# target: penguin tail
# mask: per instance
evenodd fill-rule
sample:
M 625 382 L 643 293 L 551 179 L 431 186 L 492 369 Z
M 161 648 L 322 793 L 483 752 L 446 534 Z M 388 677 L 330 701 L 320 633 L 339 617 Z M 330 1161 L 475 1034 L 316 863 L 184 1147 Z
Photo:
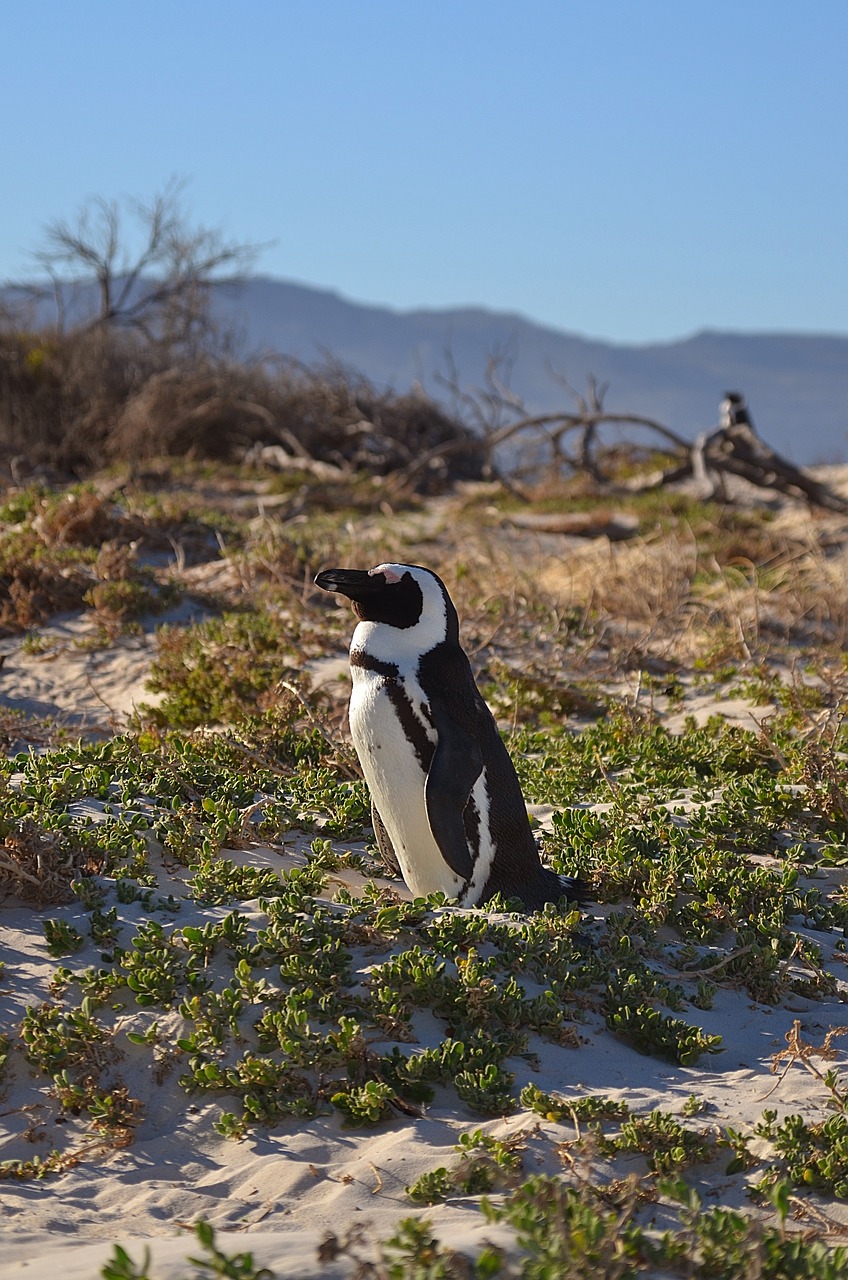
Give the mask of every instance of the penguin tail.
M 538 910 L 547 902 L 558 902 L 564 899 L 578 905 L 583 905 L 591 900 L 588 883 L 580 877 L 561 875 L 546 867 L 541 867 L 542 880 L 537 889 L 532 895 L 522 894 L 530 910 Z
M 559 896 L 578 905 L 584 905 L 591 900 L 588 883 L 581 878 L 556 874 L 555 878 L 559 885 Z

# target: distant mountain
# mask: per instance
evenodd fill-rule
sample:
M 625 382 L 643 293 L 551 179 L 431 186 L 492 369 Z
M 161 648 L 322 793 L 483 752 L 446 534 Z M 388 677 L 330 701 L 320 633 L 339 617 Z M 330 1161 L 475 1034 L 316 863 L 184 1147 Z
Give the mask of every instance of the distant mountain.
M 550 371 L 563 375 L 581 392 L 589 374 L 609 384 L 606 407 L 655 417 L 688 437 L 717 424 L 719 403 L 725 390 L 739 390 L 746 394 L 756 426 L 768 442 L 798 463 L 848 460 L 848 337 L 779 333 L 752 334 L 704 331 L 679 341 L 638 345 L 614 344 L 548 328 L 517 315 L 476 308 L 401 311 L 352 302 L 333 292 L 258 276 L 239 283 L 215 286 L 213 308 L 222 327 L 233 332 L 241 352 L 280 351 L 312 364 L 329 355 L 365 373 L 373 382 L 403 390 L 418 381 L 436 398 L 446 397 L 436 378 L 448 368 L 447 350 L 465 388 L 481 384 L 490 354 L 502 351 L 511 364 L 510 384 L 533 412 L 544 412 L 570 403 Z M 69 314 L 83 314 L 94 296 L 91 286 L 75 286 Z M 0 300 L 11 297 L 12 289 L 0 290 Z M 47 309 L 37 317 L 48 320 Z

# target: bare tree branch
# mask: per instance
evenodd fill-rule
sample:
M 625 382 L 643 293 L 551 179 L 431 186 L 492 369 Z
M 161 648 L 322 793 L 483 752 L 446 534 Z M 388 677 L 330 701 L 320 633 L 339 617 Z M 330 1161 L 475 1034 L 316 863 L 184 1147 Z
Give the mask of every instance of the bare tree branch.
M 88 201 L 73 220 L 56 219 L 45 226 L 43 245 L 34 253 L 34 260 L 52 281 L 59 325 L 64 325 L 62 278 L 93 277 L 98 287 L 98 311 L 80 326 L 87 331 L 106 326 L 137 330 L 150 341 L 184 344 L 208 331 L 209 290 L 213 282 L 245 273 L 263 246 L 229 243 L 217 229 L 190 226 L 181 201 L 185 182 L 174 178 L 150 200 L 126 199 L 123 203 L 98 196 Z

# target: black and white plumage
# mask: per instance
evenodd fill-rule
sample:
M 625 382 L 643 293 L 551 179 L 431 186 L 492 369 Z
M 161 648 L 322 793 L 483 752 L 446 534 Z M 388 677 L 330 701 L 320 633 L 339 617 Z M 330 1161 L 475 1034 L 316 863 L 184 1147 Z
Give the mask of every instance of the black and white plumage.
M 720 405 L 720 426 L 722 430 L 728 430 L 740 425 L 753 427 L 744 394 L 738 392 L 726 391 Z
M 371 570 L 333 569 L 317 575 L 317 586 L 349 597 L 359 621 L 350 646 L 351 681 L 350 724 L 353 741 L 371 793 L 375 832 L 383 858 L 398 869 L 416 897 L 441 892 L 467 906 L 481 905 L 497 892 L 520 899 L 530 911 L 562 898 L 584 899 L 583 883 L 542 867 L 518 779 L 492 715 L 477 688 L 467 656 L 460 646 L 457 612 L 440 577 L 424 567 L 384 563 Z

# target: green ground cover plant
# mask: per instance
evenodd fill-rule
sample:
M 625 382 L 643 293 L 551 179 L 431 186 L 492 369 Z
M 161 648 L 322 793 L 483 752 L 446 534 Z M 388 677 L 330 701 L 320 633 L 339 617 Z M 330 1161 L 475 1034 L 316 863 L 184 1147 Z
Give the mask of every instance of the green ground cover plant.
M 578 912 L 566 905 L 536 915 L 457 913 L 440 901 L 392 904 L 380 891 L 356 899 L 341 889 L 334 904 L 323 901 L 332 847 L 316 830 L 360 839 L 368 820 L 365 788 L 339 777 L 323 734 L 293 721 L 293 708 L 218 736 L 152 729 L 6 762 L 7 832 L 22 820 L 88 849 L 102 875 L 73 881 L 84 922 L 52 918 L 44 924 L 49 947 L 67 961 L 55 980 L 62 1008 L 30 1010 L 21 1032 L 30 1062 L 50 1078 L 81 1066 L 73 1045 L 111 1037 L 93 1018 L 108 1001 L 139 1012 L 179 1009 L 186 1029 L 176 1042 L 181 1081 L 187 1090 L 222 1098 L 221 1131 L 239 1137 L 251 1126 L 334 1107 L 348 1125 L 374 1124 L 449 1087 L 475 1113 L 500 1116 L 523 1104 L 543 1114 L 577 1115 L 588 1104 L 539 1101 L 522 1062 L 537 1040 L 579 1046 L 581 1028 L 602 1022 L 642 1052 L 688 1065 L 722 1050 L 721 1036 L 703 1032 L 696 1016 L 722 985 L 743 986 L 754 998 L 778 1003 L 785 994 L 828 995 L 835 985 L 808 930 L 842 935 L 847 920 L 844 904 L 805 884 L 804 876 L 824 835 L 842 839 L 838 821 L 802 783 L 806 744 L 775 722 L 769 747 L 758 734 L 711 725 L 679 742 L 620 711 L 577 735 L 567 728 L 547 735 L 544 801 L 578 778 L 586 802 L 615 791 L 606 813 L 568 807 L 556 815 L 545 849 L 558 868 L 589 871 L 597 900 L 615 905 L 586 935 Z M 238 866 L 221 851 L 247 841 L 286 839 L 312 837 L 311 863 L 288 872 Z M 158 856 L 187 868 L 184 893 L 201 908 L 231 907 L 223 918 L 181 927 L 178 900 L 156 896 Z M 762 866 L 743 856 L 737 788 L 754 783 L 763 798 L 754 837 L 771 862 Z M 417 1023 L 425 1012 L 442 1023 L 439 1050 L 415 1048 Z M 712 796 L 679 815 L 673 809 L 683 792 L 704 794 L 707 775 Z M 102 821 L 76 819 L 73 807 L 84 799 L 102 804 Z M 100 964 L 74 965 L 83 944 L 99 948 Z M 126 910 L 142 905 L 149 917 L 130 929 Z M 530 756 L 524 785 L 543 785 Z M 642 790 L 651 777 L 654 803 L 648 810 Z M 87 1076 L 69 1082 L 86 1090 Z M 827 749 L 842 751 L 837 735 Z
M 511 1192 L 500 1207 L 486 1206 L 491 1220 L 513 1227 L 520 1246 L 519 1256 L 509 1256 L 490 1244 L 467 1254 L 442 1243 L 431 1220 L 411 1217 L 402 1220 L 388 1239 L 374 1241 L 360 1228 L 351 1228 L 343 1237 L 329 1232 L 318 1251 L 317 1262 L 341 1262 L 351 1280 L 526 1280 L 582 1280 L 589 1275 L 615 1280 L 661 1275 L 720 1280 L 787 1280 L 802 1276 L 811 1280 L 840 1280 L 848 1274 L 848 1250 L 787 1229 L 788 1202 L 783 1186 L 775 1197 L 780 1225 L 771 1227 L 753 1216 L 719 1207 L 705 1208 L 696 1192 L 678 1180 L 666 1179 L 662 1195 L 668 1210 L 668 1226 L 661 1232 L 637 1221 L 638 1197 L 633 1185 L 571 1188 L 551 1178 L 535 1177 Z M 213 1227 L 201 1220 L 194 1229 L 200 1251 L 186 1257 L 194 1276 L 229 1277 L 233 1280 L 274 1280 L 274 1269 L 259 1267 L 250 1251 L 229 1252 L 220 1246 Z M 100 1273 L 102 1280 L 157 1280 L 148 1249 L 138 1261 L 118 1243 Z

